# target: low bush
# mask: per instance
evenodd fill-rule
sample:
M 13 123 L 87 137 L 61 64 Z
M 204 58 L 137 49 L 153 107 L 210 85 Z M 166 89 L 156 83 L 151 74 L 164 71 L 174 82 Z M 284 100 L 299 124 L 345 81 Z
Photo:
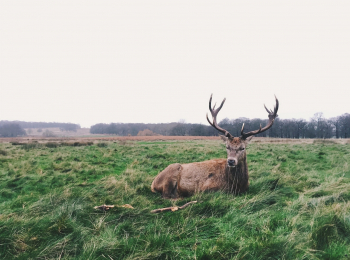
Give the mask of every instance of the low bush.
M 53 131 L 51 131 L 47 129 L 41 134 L 45 137 L 56 137 L 56 136 Z
M 57 148 L 59 145 L 59 143 L 55 142 L 49 142 L 45 143 L 45 146 L 49 148 Z
M 22 148 L 26 150 L 36 149 L 37 148 L 42 147 L 42 144 L 40 144 L 36 142 L 32 142 L 30 143 L 26 143 L 22 144 Z
M 76 141 L 78 142 L 61 142 L 60 144 L 63 146 L 89 146 L 93 145 L 93 142 L 90 141 L 86 142 L 78 141 L 80 142 Z

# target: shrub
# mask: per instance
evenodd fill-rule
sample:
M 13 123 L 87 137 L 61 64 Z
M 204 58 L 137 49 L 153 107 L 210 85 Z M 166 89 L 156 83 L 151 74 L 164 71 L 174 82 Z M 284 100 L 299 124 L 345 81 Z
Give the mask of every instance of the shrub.
M 76 146 L 85 146 L 92 145 L 92 142 L 74 142 L 73 145 Z
M 89 146 L 93 145 L 93 142 L 78 142 L 79 144 L 79 146 Z
M 61 142 L 60 145 L 63 146 L 73 146 L 73 143 L 69 142 Z
M 45 137 L 55 137 L 56 136 L 53 132 L 49 130 L 45 130 L 42 135 Z
M 51 148 L 56 148 L 60 145 L 58 143 L 54 142 L 47 142 L 45 145 L 46 147 Z
M 32 142 L 34 143 L 27 143 L 21 144 L 23 149 L 27 150 L 28 152 L 28 150 L 37 148 L 42 146 L 43 145 L 36 142 Z
M 137 136 L 156 136 L 157 134 L 152 131 L 148 129 L 144 129 L 146 130 L 140 131 L 138 132 Z
M 65 146 L 88 146 L 93 145 L 93 142 L 89 141 L 90 142 L 81 142 L 78 141 L 74 142 L 61 142 L 60 145 Z
M 97 146 L 100 147 L 107 147 L 108 145 L 108 144 L 104 142 L 97 143 Z

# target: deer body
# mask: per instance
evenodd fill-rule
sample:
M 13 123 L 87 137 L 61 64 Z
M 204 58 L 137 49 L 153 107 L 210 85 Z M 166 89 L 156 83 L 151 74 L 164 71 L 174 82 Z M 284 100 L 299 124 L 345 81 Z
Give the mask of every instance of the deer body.
M 247 162 L 246 157 L 246 147 L 253 135 L 265 131 L 271 127 L 277 114 L 278 106 L 278 101 L 276 98 L 276 106 L 273 112 L 266 109 L 269 113 L 269 123 L 266 127 L 246 133 L 243 132 L 244 124 L 242 128 L 240 137 L 234 137 L 227 131 L 218 126 L 216 122 L 216 116 L 224 104 L 225 99 L 219 108 L 215 110 L 211 108 L 211 99 L 210 97 L 209 107 L 213 117 L 213 123 L 207 118 L 209 123 L 216 129 L 225 134 L 220 136 L 226 145 L 227 155 L 227 159 L 215 159 L 206 161 L 183 164 L 176 163 L 170 165 L 157 175 L 152 183 L 151 188 L 152 192 L 160 192 L 164 198 L 175 198 L 190 196 L 197 192 L 212 191 L 217 191 L 221 190 L 230 193 L 237 194 L 248 191 L 249 186 L 249 179 Z
M 170 165 L 157 175 L 152 184 L 151 188 L 153 192 L 160 192 L 166 198 L 174 198 L 190 196 L 197 192 L 210 191 L 218 191 L 220 190 L 236 194 L 247 191 L 249 187 L 249 183 L 248 168 L 246 159 L 245 144 L 236 137 L 233 143 L 224 137 L 228 153 L 228 157 L 235 161 L 235 166 L 229 166 L 227 159 L 215 159 L 206 161 L 183 164 L 176 163 Z

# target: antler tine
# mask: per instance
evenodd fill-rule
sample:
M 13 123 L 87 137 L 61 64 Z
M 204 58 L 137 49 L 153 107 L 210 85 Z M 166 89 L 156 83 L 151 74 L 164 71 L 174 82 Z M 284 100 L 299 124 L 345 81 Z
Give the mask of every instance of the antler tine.
M 211 106 L 212 99 L 212 95 L 214 94 L 211 94 L 209 102 L 209 110 L 212 111 L 213 110 Z M 214 104 L 214 110 L 216 105 L 217 104 Z
M 270 114 L 272 114 L 272 110 L 268 109 L 264 103 L 265 110 Z M 275 108 L 275 107 L 274 106 L 274 108 Z
M 245 124 L 243 123 L 241 130 L 241 135 L 243 135 L 243 132 Z
M 212 95 L 213 94 L 211 94 L 209 102 L 209 109 L 211 113 L 213 122 L 210 122 L 208 115 L 208 112 L 206 116 L 206 117 L 209 124 L 219 131 L 223 133 L 226 137 L 233 138 L 233 136 L 226 130 L 222 128 L 217 124 L 216 117 L 219 112 L 223 106 L 226 99 L 225 97 L 221 104 L 217 109 L 215 109 L 216 103 L 213 108 L 211 107 Z
M 244 124 L 243 124 L 241 132 L 241 137 L 242 139 L 246 139 L 247 137 L 261 133 L 269 129 L 273 124 L 276 117 L 278 116 L 277 113 L 279 106 L 279 102 L 276 96 L 275 95 L 276 104 L 273 111 L 268 109 L 264 104 L 264 106 L 266 110 L 268 113 L 269 122 L 268 123 L 265 127 L 262 128 L 260 123 L 260 128 L 257 130 L 246 133 L 243 132 L 244 126 Z
M 277 117 L 277 113 L 279 106 L 279 102 L 276 96 L 275 95 L 276 105 L 274 108 L 274 112 L 276 115 Z

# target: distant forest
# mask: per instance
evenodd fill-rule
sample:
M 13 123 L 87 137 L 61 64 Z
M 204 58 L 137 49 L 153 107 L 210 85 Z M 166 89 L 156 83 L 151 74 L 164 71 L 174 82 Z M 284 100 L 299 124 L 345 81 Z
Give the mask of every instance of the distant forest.
M 80 125 L 76 124 L 69 123 L 41 122 L 35 122 L 13 121 L 7 121 L 4 120 L 0 121 L 0 136 L 3 137 L 8 137 L 25 136 L 27 132 L 23 129 L 26 128 L 39 128 L 37 129 L 46 128 L 59 128 L 63 131 L 78 131 L 76 130 L 80 128 Z
M 265 137 L 288 138 L 350 138 L 350 114 L 344 114 L 335 118 L 325 119 L 322 113 L 316 113 L 309 121 L 302 119 L 283 119 L 277 118 L 274 123 L 273 127 L 267 131 L 255 136 Z M 215 136 L 219 132 L 209 125 L 182 123 L 142 124 L 144 123 L 119 123 L 103 124 L 101 123 L 91 126 L 90 131 L 93 134 L 113 134 L 121 136 L 152 135 L 187 136 Z M 242 124 L 245 123 L 244 131 L 247 132 L 253 130 L 259 129 L 260 125 L 266 126 L 268 119 L 249 119 L 245 118 L 231 119 L 225 118 L 218 124 L 223 128 L 227 130 L 234 136 L 240 136 Z
M 4 125 L 13 124 L 18 124 L 20 127 L 25 128 L 59 128 L 65 131 L 75 131 L 78 129 L 80 129 L 80 125 L 79 124 L 67 123 L 46 122 L 35 122 L 15 121 L 9 121 L 4 120 L 0 121 L 0 127 Z
M 277 118 L 272 128 L 267 131 L 257 135 L 261 137 L 292 138 L 350 138 L 350 114 L 347 113 L 337 117 L 326 119 L 322 113 L 316 113 L 310 120 L 298 119 L 283 119 Z M 217 136 L 219 132 L 209 125 L 184 123 L 180 122 L 178 123 L 144 124 L 145 123 L 126 123 L 96 124 L 90 127 L 91 134 L 111 134 L 120 136 L 153 135 L 178 136 Z M 77 131 L 81 126 L 77 124 L 67 123 L 57 123 L 13 121 L 0 121 L 0 137 L 9 137 L 22 136 L 27 135 L 23 128 L 59 128 L 63 131 Z M 245 125 L 245 132 L 258 129 L 260 125 L 266 126 L 268 119 L 251 119 L 245 118 L 231 119 L 225 118 L 218 124 L 223 128 L 227 130 L 234 136 L 239 136 L 243 122 Z

